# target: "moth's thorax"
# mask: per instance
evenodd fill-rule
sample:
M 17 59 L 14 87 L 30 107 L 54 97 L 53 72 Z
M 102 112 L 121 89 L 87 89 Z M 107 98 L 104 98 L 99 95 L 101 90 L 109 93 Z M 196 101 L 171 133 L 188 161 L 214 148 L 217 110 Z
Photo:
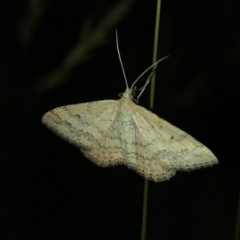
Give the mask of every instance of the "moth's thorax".
M 123 92 L 122 98 L 127 99 L 133 101 L 132 90 L 133 89 L 127 88 L 124 93 Z

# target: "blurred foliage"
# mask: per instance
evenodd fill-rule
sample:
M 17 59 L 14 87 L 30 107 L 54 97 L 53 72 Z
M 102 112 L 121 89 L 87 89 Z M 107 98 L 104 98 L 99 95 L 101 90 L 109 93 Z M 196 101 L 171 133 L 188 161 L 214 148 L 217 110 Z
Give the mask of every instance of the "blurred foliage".
M 102 17 L 100 22 L 94 27 L 92 25 L 91 17 L 87 16 L 81 27 L 79 38 L 75 44 L 62 61 L 59 67 L 58 67 L 46 76 L 40 78 L 35 85 L 33 91 L 35 95 L 39 95 L 56 87 L 65 83 L 69 79 L 68 77 L 72 70 L 89 59 L 91 55 L 91 51 L 96 48 L 105 43 L 108 35 L 110 33 L 116 28 L 120 21 L 122 21 L 130 11 L 132 7 L 135 0 L 123 0 L 112 4 Z M 29 45 L 39 21 L 47 6 L 48 1 L 46 0 L 42 1 L 40 0 L 29 0 L 29 6 L 25 18 L 22 22 L 19 27 L 19 34 L 21 42 L 24 48 Z

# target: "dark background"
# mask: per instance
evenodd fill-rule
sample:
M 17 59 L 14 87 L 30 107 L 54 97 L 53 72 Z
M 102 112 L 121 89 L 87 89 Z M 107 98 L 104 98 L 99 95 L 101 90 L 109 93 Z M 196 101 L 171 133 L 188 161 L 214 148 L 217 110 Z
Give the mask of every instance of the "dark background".
M 42 115 L 53 108 L 69 104 L 108 99 L 119 99 L 118 94 L 124 92 L 125 85 L 116 50 L 115 29 L 118 28 L 120 49 L 129 83 L 133 82 L 136 77 L 151 64 L 155 21 L 156 1 L 114 1 L 110 0 L 32 1 L 32 7 L 29 7 L 30 1 L 2 1 L 0 78 L 1 174 L 1 197 L 3 201 L 1 205 L 2 230 L 0 238 L 4 240 L 13 239 L 140 239 L 142 210 L 143 178 L 133 171 L 123 166 L 107 168 L 99 168 L 83 156 L 79 150 L 56 136 L 40 123 Z M 239 183 L 239 147 L 240 33 L 240 10 L 238 1 L 195 1 L 163 0 L 162 7 L 158 57 L 172 56 L 159 64 L 157 71 L 154 112 L 163 118 L 187 132 L 210 148 L 219 160 L 220 165 L 191 172 L 179 172 L 170 181 L 159 183 L 149 182 L 149 199 L 147 239 L 173 240 L 178 239 L 193 240 L 233 240 L 236 229 Z M 149 108 L 149 86 L 140 99 L 140 105 Z M 67 59 L 71 51 L 76 54 Z

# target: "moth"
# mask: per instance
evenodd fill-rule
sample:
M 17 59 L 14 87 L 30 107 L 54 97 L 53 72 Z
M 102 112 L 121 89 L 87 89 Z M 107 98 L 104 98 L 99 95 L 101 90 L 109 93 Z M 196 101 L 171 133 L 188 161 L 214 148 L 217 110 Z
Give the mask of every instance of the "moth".
M 158 182 L 170 179 L 177 171 L 193 170 L 198 168 L 211 166 L 218 163 L 217 159 L 214 155 L 208 148 L 185 132 L 174 126 L 150 111 L 138 105 L 137 103 L 140 96 L 150 81 L 153 71 L 151 73 L 136 99 L 133 98 L 137 81 L 150 69 L 155 70 L 159 62 L 166 58 L 161 59 L 144 71 L 134 82 L 130 88 L 125 75 L 117 41 L 117 49 L 126 84 L 126 89 L 119 100 L 107 100 L 90 102 L 64 106 L 56 108 L 46 113 L 42 119 L 43 124 L 59 136 L 79 148 L 84 155 L 98 166 L 106 167 L 121 164 L 125 165 L 134 170 L 147 179 Z

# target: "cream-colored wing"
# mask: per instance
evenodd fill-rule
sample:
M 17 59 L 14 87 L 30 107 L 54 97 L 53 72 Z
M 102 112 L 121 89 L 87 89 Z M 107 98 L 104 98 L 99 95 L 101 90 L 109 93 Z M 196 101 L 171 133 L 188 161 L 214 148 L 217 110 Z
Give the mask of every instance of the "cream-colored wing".
M 48 112 L 43 116 L 42 121 L 48 128 L 64 139 L 78 147 L 86 149 L 90 148 L 98 143 L 99 139 L 101 139 L 103 134 L 108 130 L 116 116 L 117 112 L 115 108 L 117 101 L 111 100 L 106 100 L 100 101 L 65 106 L 56 108 Z
M 135 124 L 138 126 L 138 130 L 142 136 L 148 144 L 148 147 L 155 153 L 153 159 L 158 159 L 162 166 L 166 168 L 177 170 L 191 170 L 197 168 L 211 166 L 218 163 L 217 159 L 209 149 L 192 137 L 185 132 L 172 125 L 151 112 L 140 106 L 134 104 L 132 108 L 133 108 Z

